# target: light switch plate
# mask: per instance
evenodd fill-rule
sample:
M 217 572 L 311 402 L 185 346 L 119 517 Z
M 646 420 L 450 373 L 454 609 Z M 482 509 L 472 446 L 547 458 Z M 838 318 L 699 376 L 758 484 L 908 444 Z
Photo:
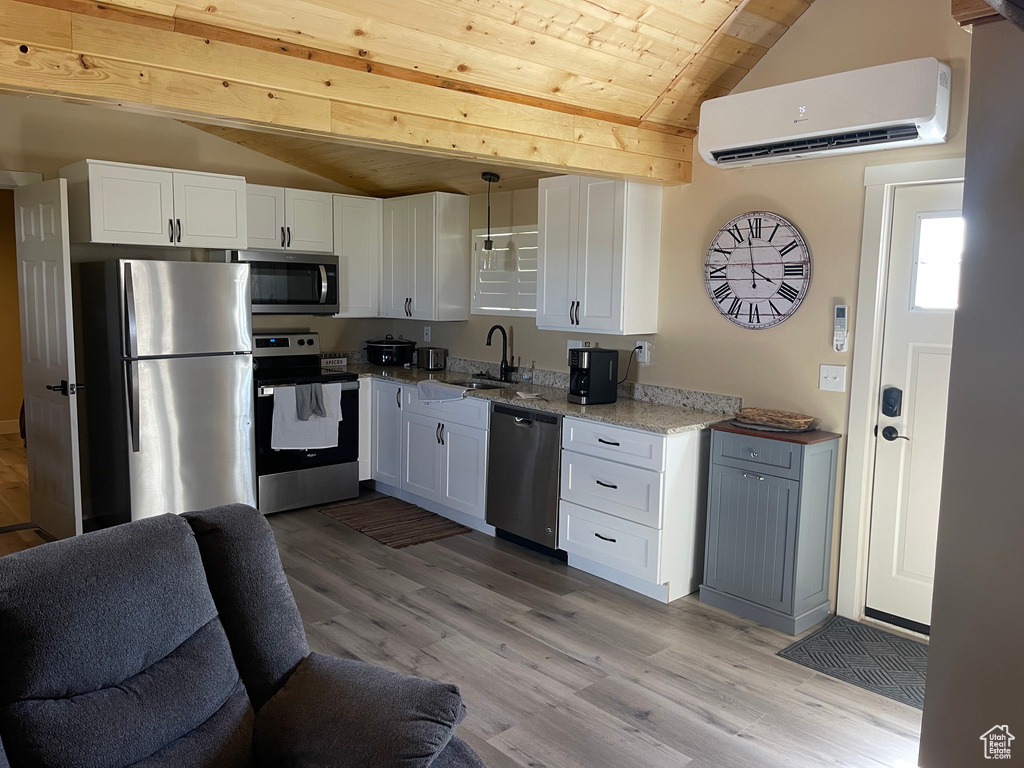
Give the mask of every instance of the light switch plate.
M 823 365 L 819 366 L 819 390 L 841 392 L 845 392 L 846 388 L 846 366 L 842 365 Z

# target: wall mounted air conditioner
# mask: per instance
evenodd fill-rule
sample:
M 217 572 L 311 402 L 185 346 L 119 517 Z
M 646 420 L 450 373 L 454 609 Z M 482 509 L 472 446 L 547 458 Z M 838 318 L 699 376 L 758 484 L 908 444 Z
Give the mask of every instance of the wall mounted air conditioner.
M 738 167 L 839 154 L 940 143 L 946 141 L 950 95 L 950 67 L 932 58 L 922 58 L 842 73 L 713 99 L 702 103 L 698 137 L 699 154 L 714 167 Z

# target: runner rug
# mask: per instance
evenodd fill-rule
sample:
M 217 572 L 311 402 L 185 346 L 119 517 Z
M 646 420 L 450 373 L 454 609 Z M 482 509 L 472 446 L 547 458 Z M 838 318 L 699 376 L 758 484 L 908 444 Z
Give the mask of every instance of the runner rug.
M 359 531 L 392 548 L 401 548 L 462 534 L 469 533 L 471 529 L 414 505 L 391 497 L 383 497 L 362 501 L 356 501 L 321 509 L 322 513 Z
M 829 620 L 822 628 L 782 650 L 777 655 L 829 676 L 858 686 L 919 709 L 923 708 L 928 645 L 837 616 Z

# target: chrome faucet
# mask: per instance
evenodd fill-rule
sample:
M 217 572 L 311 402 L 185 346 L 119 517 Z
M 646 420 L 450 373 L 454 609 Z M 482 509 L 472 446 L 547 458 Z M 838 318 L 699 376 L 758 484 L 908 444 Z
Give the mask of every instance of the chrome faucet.
M 499 379 L 503 382 L 511 382 L 510 373 L 515 370 L 508 362 L 507 357 L 508 338 L 506 331 L 502 325 L 496 324 L 490 328 L 487 336 L 486 345 L 492 346 L 492 337 L 495 330 L 500 331 L 502 339 L 502 355 L 500 365 L 500 372 Z

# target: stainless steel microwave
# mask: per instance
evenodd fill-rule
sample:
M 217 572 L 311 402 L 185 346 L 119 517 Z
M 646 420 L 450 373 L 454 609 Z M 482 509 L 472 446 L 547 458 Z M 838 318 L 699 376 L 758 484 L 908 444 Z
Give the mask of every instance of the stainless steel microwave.
M 337 256 L 330 254 L 244 250 L 220 252 L 214 257 L 219 260 L 248 263 L 250 268 L 252 313 L 257 314 L 302 314 L 335 315 L 339 310 L 338 261 Z

